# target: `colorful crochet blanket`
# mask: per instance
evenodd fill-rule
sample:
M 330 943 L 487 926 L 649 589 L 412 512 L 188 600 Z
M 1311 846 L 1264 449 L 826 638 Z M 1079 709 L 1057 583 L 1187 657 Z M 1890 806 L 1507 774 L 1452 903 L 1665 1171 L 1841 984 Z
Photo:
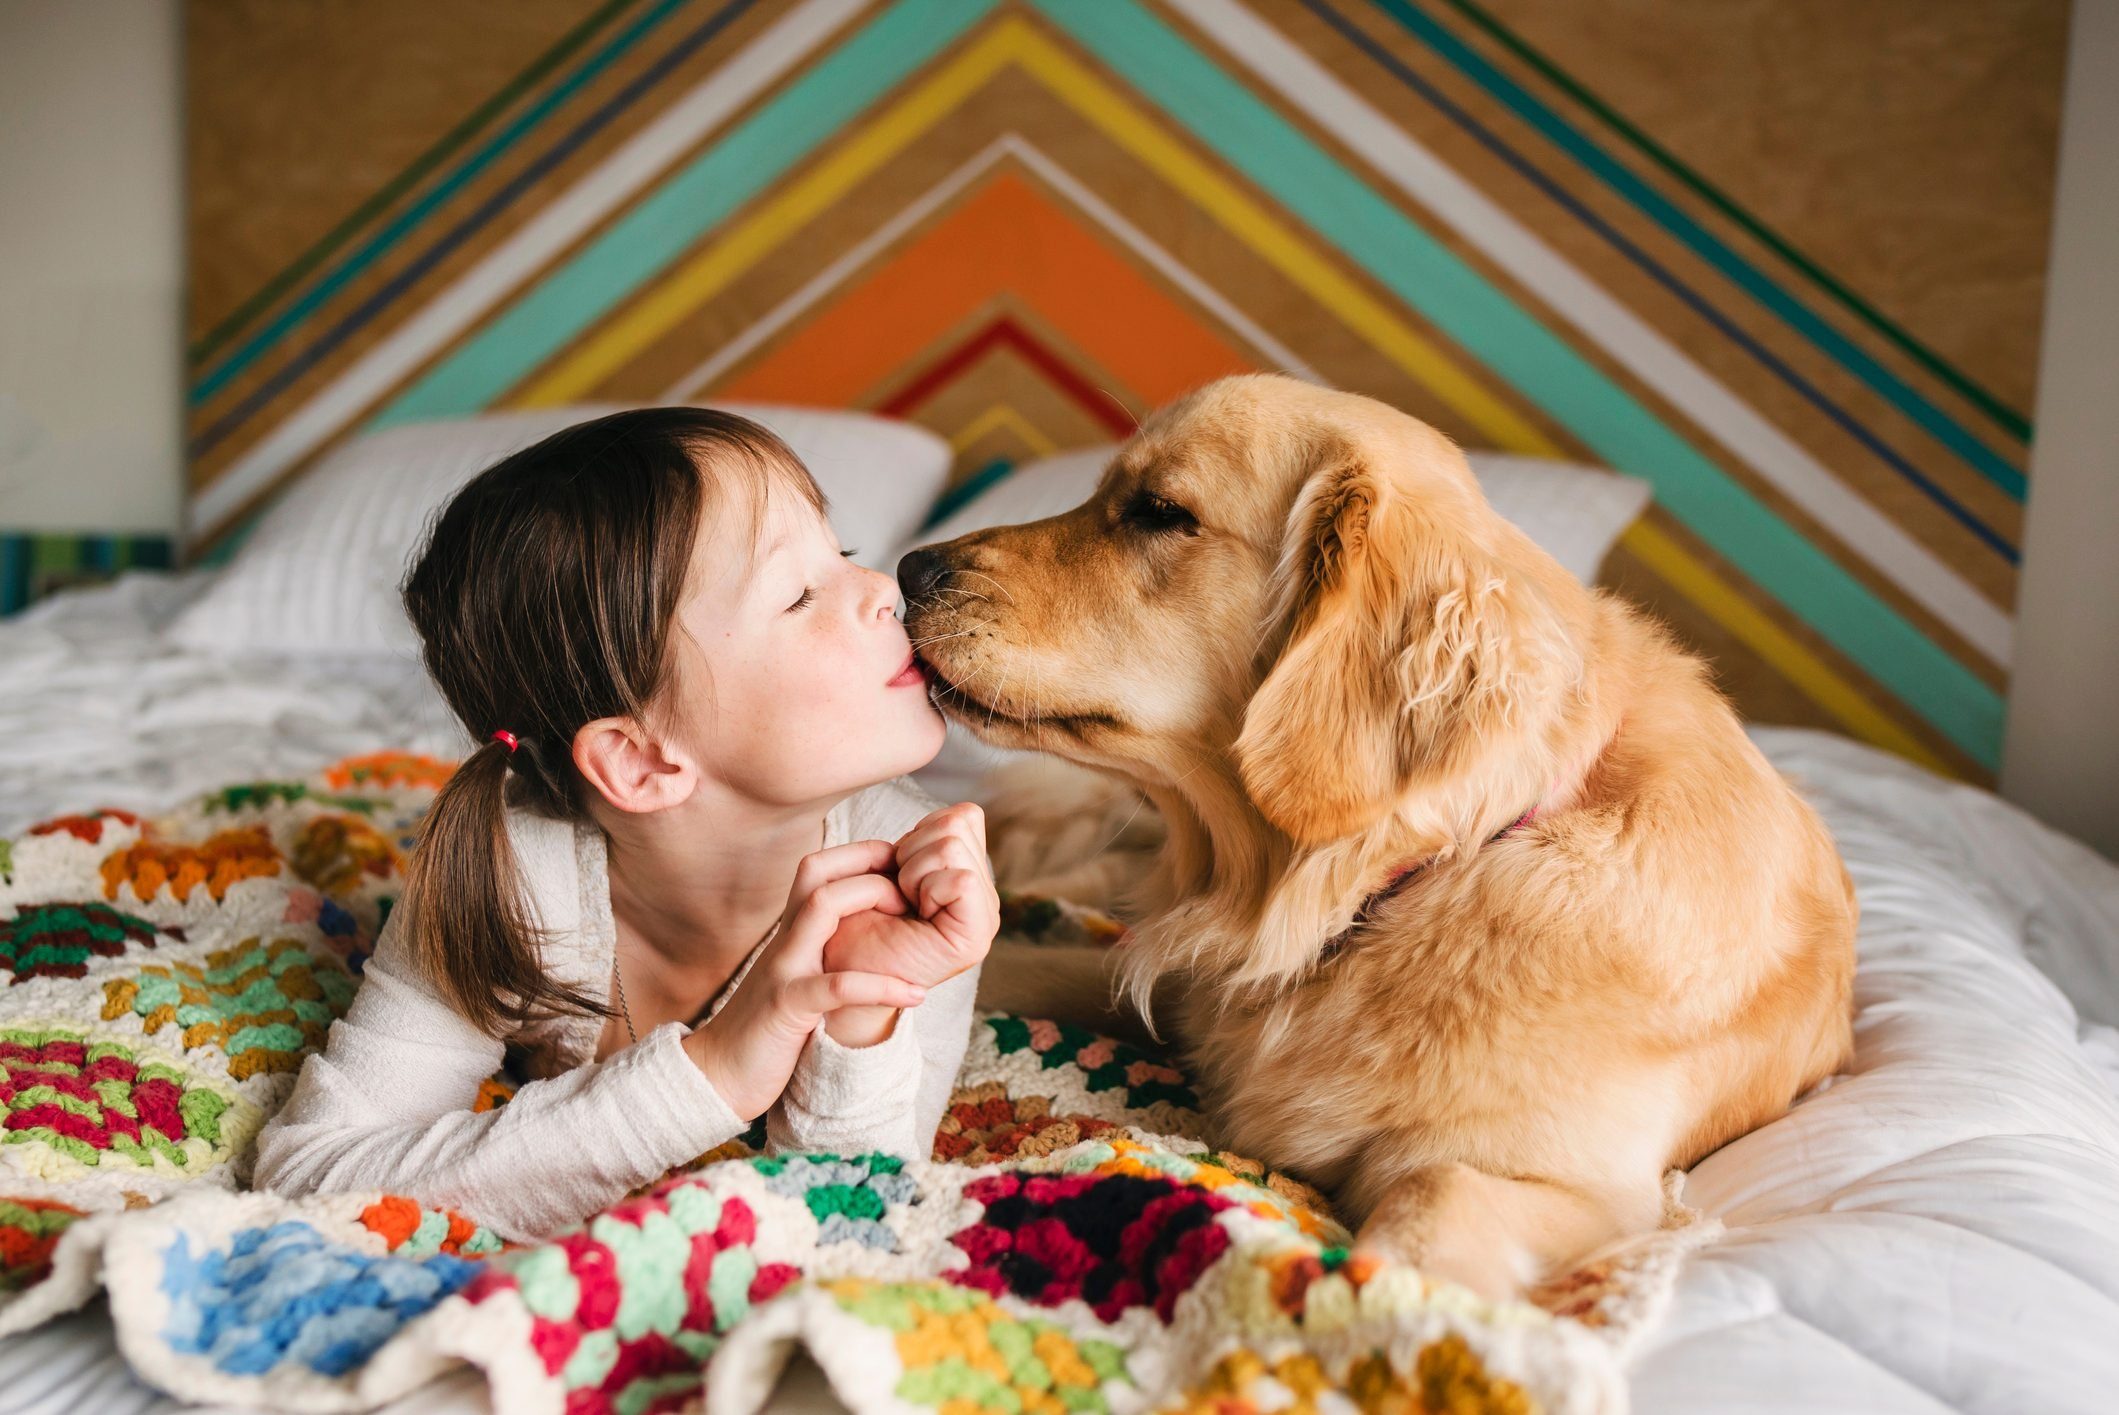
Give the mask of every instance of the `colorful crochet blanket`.
M 413 828 L 450 764 L 386 753 L 340 763 L 311 780 L 236 785 L 153 821 L 113 810 L 52 820 L 0 846 L 0 1334 L 23 1330 L 107 1291 L 122 1350 L 142 1378 L 177 1396 L 303 1411 L 368 1409 L 466 1361 L 483 1369 L 499 1410 L 573 1412 L 759 1409 L 797 1343 L 817 1359 L 841 1399 L 857 1412 L 1294 1411 L 1607 1411 L 1623 1406 L 1623 1354 L 1664 1303 L 1679 1254 L 1709 1232 L 1676 1204 L 1664 1234 L 1567 1277 L 1528 1303 L 1495 1306 L 1407 1271 L 1357 1261 L 1322 1195 L 1212 1147 L 1183 1074 L 1155 1056 L 1048 1020 L 981 1016 L 931 1163 L 871 1155 L 768 1156 L 737 1140 L 550 1242 L 511 1246 L 467 1217 L 385 1192 L 291 1200 L 244 1191 L 251 1140 L 357 988 L 363 960 L 393 901 Z M 1005 929 L 1031 939 L 1113 937 L 1116 923 L 1060 900 L 1009 899 Z M 505 1104 L 510 1088 L 496 1077 L 478 1104 Z

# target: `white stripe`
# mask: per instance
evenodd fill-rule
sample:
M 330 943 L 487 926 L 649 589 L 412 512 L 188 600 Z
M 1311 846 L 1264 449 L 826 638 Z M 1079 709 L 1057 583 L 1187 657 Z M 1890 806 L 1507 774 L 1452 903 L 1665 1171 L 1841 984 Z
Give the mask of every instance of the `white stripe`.
M 1210 286 L 1058 164 L 1026 141 L 1010 138 L 1020 159 L 1167 278 L 1267 356 L 1267 362 L 1275 369 L 1318 384 L 1325 381 L 1294 352 Z
M 1008 140 L 1004 137 L 988 145 L 872 233 L 837 258 L 762 317 L 673 384 L 657 401 L 668 404 L 689 400 L 869 261 L 944 205 L 999 159 Z
M 676 403 L 696 396 L 736 363 L 787 326 L 874 257 L 920 223 L 1006 155 L 1017 158 L 1178 287 L 1263 353 L 1269 363 L 1298 377 L 1321 383 L 1322 379 L 1294 353 L 1053 160 L 1021 136 L 1011 133 L 1002 135 L 714 353 L 670 387 L 659 401 Z
M 1840 540 L 1997 665 L 2006 666 L 2011 655 L 2012 619 L 1929 549 L 1847 486 L 1804 449 L 1691 359 L 1284 36 L 1234 0 L 1167 0 L 1170 5 L 1248 67 L 1255 76 L 1433 213 L 1746 463 Z
M 792 69 L 831 34 L 867 6 L 870 0 L 805 0 L 714 71 L 534 217 L 288 417 L 191 499 L 189 525 L 193 533 L 211 529 L 317 448 L 536 273 L 696 146 L 707 134 Z

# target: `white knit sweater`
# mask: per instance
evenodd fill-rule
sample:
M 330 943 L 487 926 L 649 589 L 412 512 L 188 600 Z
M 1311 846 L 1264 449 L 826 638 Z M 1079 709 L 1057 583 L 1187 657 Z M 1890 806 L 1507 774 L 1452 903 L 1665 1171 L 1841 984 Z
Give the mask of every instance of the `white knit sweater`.
M 593 1060 L 603 1019 L 570 1017 L 532 1024 L 505 1038 L 486 1035 L 449 1006 L 397 945 L 402 909 L 384 927 L 348 1014 L 332 1026 L 325 1050 L 308 1058 L 289 1101 L 259 1136 L 252 1182 L 281 1194 L 382 1189 L 467 1213 L 512 1238 L 539 1238 L 564 1228 L 747 1129 L 682 1049 L 683 1025 L 665 1024 L 601 1062 Z M 977 969 L 935 987 L 880 1043 L 856 1050 L 816 1029 L 784 1094 L 768 1114 L 768 1146 L 775 1151 L 885 1152 L 925 1159 L 967 1046 Z M 543 959 L 550 973 L 590 997 L 609 996 L 615 955 L 605 840 L 599 828 L 510 811 L 508 828 L 533 918 L 548 938 Z M 870 788 L 836 807 L 826 819 L 826 844 L 901 837 L 937 804 L 902 779 Z M 511 1048 L 531 1076 L 502 1108 L 472 1111 L 480 1083 L 497 1072 Z M 758 956 L 755 950 L 711 1005 L 717 1012 Z

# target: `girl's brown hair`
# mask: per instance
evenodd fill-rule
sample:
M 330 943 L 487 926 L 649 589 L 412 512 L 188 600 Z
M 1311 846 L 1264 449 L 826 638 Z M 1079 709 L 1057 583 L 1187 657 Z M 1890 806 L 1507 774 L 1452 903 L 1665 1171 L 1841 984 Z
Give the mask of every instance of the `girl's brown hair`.
M 401 589 L 428 674 L 478 746 L 440 790 L 421 827 L 401 902 L 402 944 L 462 1015 L 488 1032 L 559 1014 L 610 1015 L 609 1003 L 553 982 L 539 962 L 540 935 L 522 895 L 505 815 L 510 805 L 566 821 L 586 817 L 585 786 L 571 761 L 571 743 L 582 725 L 610 716 L 644 720 L 669 679 L 671 632 L 698 536 L 708 515 L 730 502 L 755 525 L 774 490 L 792 491 L 822 514 L 825 498 L 782 440 L 751 420 L 709 409 L 674 407 L 625 411 L 572 426 L 500 461 L 463 486 L 436 518 Z M 515 734 L 517 749 L 493 739 L 496 730 Z

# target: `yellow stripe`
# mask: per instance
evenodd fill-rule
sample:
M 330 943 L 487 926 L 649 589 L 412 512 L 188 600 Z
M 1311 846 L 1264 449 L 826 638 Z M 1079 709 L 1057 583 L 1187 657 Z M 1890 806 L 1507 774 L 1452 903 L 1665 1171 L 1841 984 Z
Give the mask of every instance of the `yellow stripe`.
M 957 108 L 1014 57 L 1010 31 L 1025 28 L 1018 18 L 990 31 L 905 97 L 862 128 L 827 160 L 772 199 L 718 241 L 681 266 L 624 315 L 607 325 L 511 401 L 522 407 L 554 406 L 578 400 L 778 247 L 787 238 Z
M 1059 450 L 1050 438 L 1029 423 L 1018 411 L 1006 404 L 995 404 L 967 424 L 950 439 L 953 450 L 960 453 L 984 436 L 996 430 L 1008 430 L 1039 456 L 1049 456 Z
M 992 26 L 973 44 L 867 125 L 827 160 L 658 284 L 644 299 L 581 344 L 510 402 L 521 407 L 556 406 L 584 397 L 904 148 L 938 124 L 1009 63 L 1013 62 L 1158 173 L 1483 433 L 1513 449 L 1556 456 L 1560 449 L 1428 340 L 1395 317 L 1288 228 L 1190 153 L 1018 15 L 1011 15 Z
M 1621 543 L 1639 560 L 1703 610 L 1857 736 L 1949 777 L 1962 775 L 1867 700 L 1861 693 L 1732 587 L 1645 518 L 1622 535 Z
M 858 132 L 837 152 L 663 280 L 635 306 L 587 339 L 511 401 L 519 407 L 551 406 L 579 400 L 776 248 L 781 242 L 952 112 L 1012 61 L 1191 200 L 1495 444 L 1510 451 L 1551 457 L 1563 454 L 1555 442 L 1283 224 L 1176 142 L 1122 96 L 1016 15 L 1009 15 Z M 1641 560 L 1856 735 L 1947 774 L 1956 774 L 1842 677 L 1669 538 L 1642 522 L 1624 541 Z
M 1402 369 L 1497 443 L 1544 455 L 1559 455 L 1560 449 L 1434 344 L 1403 322 L 1286 226 L 1179 144 L 1092 72 L 1023 25 L 1018 57 L 1023 67 L 1121 146 L 1160 175 Z

